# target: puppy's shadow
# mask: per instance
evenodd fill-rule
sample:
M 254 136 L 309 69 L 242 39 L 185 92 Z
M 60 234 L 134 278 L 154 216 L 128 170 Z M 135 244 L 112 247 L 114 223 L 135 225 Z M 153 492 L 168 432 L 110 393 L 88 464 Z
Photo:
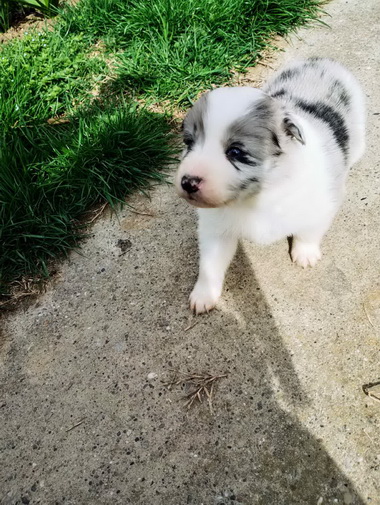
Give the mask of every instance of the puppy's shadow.
M 260 371 L 264 368 L 274 381 L 278 381 L 279 385 L 289 401 L 304 404 L 308 404 L 308 397 L 302 389 L 297 375 L 292 365 L 291 357 L 282 340 L 270 309 L 256 277 L 250 260 L 247 255 L 242 244 L 239 244 L 238 250 L 226 277 L 225 288 L 232 296 L 234 307 L 239 316 L 240 324 L 244 326 L 244 333 L 247 337 L 241 341 L 257 348 L 260 361 Z
M 342 473 L 325 449 L 321 440 L 317 440 L 297 419 L 293 407 L 306 407 L 310 402 L 317 403 L 317 398 L 307 398 L 294 369 L 291 356 L 284 344 L 244 249 L 240 246 L 226 278 L 227 299 L 232 298 L 232 307 L 210 315 L 210 341 L 222 338 L 221 347 L 229 346 L 231 357 L 229 364 L 231 372 L 227 382 L 220 386 L 218 396 L 223 398 L 225 409 L 222 428 L 217 433 L 209 432 L 210 453 L 214 445 L 214 460 L 218 462 L 211 477 L 221 490 L 228 474 L 228 481 L 233 483 L 242 503 L 260 505 L 304 505 L 322 503 L 347 503 L 363 505 L 363 501 L 348 478 Z M 226 497 L 222 503 L 235 503 Z

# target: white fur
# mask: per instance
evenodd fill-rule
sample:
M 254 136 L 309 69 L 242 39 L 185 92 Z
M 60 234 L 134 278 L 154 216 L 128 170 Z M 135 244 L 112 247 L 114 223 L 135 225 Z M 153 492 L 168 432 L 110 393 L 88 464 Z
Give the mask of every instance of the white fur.
M 198 177 L 202 179 L 199 191 L 190 202 L 199 207 L 199 225 L 198 229 L 200 257 L 199 276 L 190 297 L 190 307 L 197 313 L 208 311 L 215 306 L 221 294 L 225 273 L 235 253 L 239 238 L 245 238 L 257 243 L 268 244 L 293 235 L 292 260 L 303 267 L 314 266 L 321 256 L 320 245 L 322 238 L 329 228 L 343 198 L 345 180 L 348 168 L 361 157 L 364 149 L 364 102 L 361 90 L 351 74 L 337 63 L 334 69 L 338 76 L 350 89 L 352 101 L 348 127 L 350 136 L 348 159 L 344 160 L 341 152 L 333 142 L 331 131 L 325 125 L 308 120 L 307 116 L 292 111 L 296 123 L 306 140 L 304 144 L 284 134 L 280 137 L 280 144 L 286 147 L 278 160 L 265 162 L 262 167 L 263 175 L 260 190 L 254 194 L 231 195 L 230 186 L 246 175 L 235 169 L 226 158 L 223 146 L 223 141 L 226 130 L 231 123 L 244 115 L 254 102 L 262 96 L 264 92 L 251 88 L 224 88 L 215 90 L 208 94 L 208 105 L 204 120 L 205 140 L 185 156 L 178 171 L 177 184 L 180 194 L 188 199 L 181 189 L 180 182 L 184 174 Z M 328 60 L 327 66 L 335 63 Z M 310 87 L 308 93 L 314 93 Z

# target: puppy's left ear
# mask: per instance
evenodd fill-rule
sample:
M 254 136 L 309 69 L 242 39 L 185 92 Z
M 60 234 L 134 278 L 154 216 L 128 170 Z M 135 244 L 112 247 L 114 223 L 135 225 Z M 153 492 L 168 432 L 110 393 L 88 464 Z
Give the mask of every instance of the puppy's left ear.
M 294 138 L 302 144 L 305 145 L 305 137 L 302 129 L 301 126 L 296 124 L 296 121 L 292 116 L 288 115 L 284 117 L 283 123 L 283 127 L 286 134 L 291 137 Z

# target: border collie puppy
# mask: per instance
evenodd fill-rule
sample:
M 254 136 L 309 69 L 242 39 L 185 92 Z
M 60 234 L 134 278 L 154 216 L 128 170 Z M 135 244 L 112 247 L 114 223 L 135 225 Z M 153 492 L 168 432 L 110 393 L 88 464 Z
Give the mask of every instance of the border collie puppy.
M 219 88 L 204 94 L 188 112 L 183 125 L 184 150 L 176 179 L 179 195 L 198 208 L 199 224 L 198 228 L 200 259 L 199 276 L 190 297 L 190 307 L 198 314 L 212 309 L 221 295 L 225 273 L 235 253 L 239 237 L 264 245 L 289 236 L 293 237 L 291 253 L 292 261 L 303 267 L 314 266 L 321 257 L 320 245 L 342 201 L 348 169 L 363 155 L 365 144 L 365 114 L 364 95 L 357 81 L 350 72 L 338 63 L 329 59 L 311 58 L 293 63 L 274 75 L 262 90 L 248 87 Z

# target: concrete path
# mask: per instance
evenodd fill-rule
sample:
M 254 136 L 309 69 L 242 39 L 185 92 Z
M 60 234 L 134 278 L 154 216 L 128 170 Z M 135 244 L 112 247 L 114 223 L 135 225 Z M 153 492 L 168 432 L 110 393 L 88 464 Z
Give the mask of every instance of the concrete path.
M 323 260 L 314 270 L 303 271 L 290 263 L 286 241 L 264 249 L 244 242 L 230 270 L 219 310 L 198 318 L 189 315 L 186 300 L 197 275 L 195 212 L 177 198 L 172 187 L 159 187 L 150 201 L 138 196 L 131 201 L 143 215 L 124 210 L 118 219 L 106 217 L 95 223 L 92 236 L 83 246 L 82 255 L 72 254 L 54 285 L 29 308 L 12 314 L 2 324 L 0 376 L 1 391 L 0 408 L 0 502 L 5 505 L 29 504 L 238 505 L 273 505 L 380 504 L 380 402 L 363 394 L 362 385 L 380 380 L 379 186 L 380 144 L 380 4 L 378 0 L 334 0 L 326 8 L 332 17 L 323 19 L 331 26 L 301 30 L 272 65 L 276 67 L 296 56 L 314 55 L 335 57 L 356 72 L 368 95 L 368 148 L 365 158 L 351 172 L 345 204 L 323 244 Z M 214 391 L 212 414 L 206 402 L 186 410 L 181 398 L 185 391 L 180 386 L 168 389 L 164 384 L 173 368 L 185 372 L 207 371 L 216 374 L 227 372 Z

